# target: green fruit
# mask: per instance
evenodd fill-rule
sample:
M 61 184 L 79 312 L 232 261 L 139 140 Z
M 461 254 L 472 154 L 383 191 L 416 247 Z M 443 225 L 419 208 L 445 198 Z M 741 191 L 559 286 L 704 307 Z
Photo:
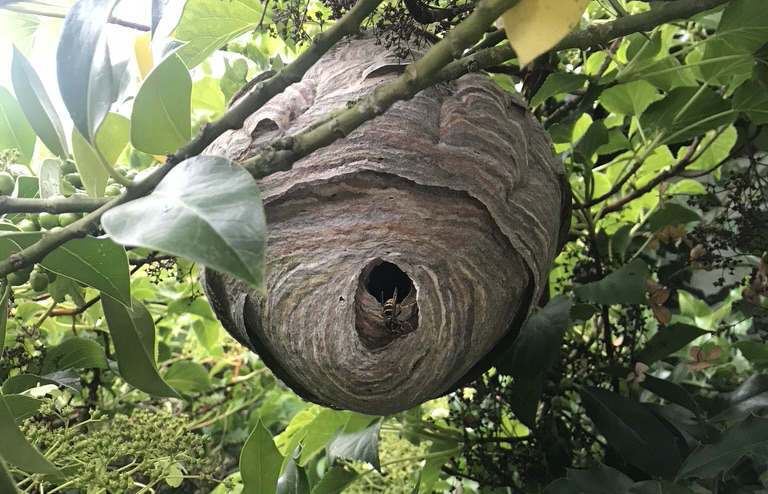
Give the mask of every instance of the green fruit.
M 56 226 L 48 230 L 48 233 L 54 233 L 62 230 L 63 228 L 60 226 Z
M 76 188 L 83 188 L 83 185 L 80 177 L 79 174 L 75 173 L 69 173 L 64 176 L 64 179 Z
M 41 292 L 45 290 L 48 286 L 50 281 L 48 277 L 44 272 L 38 271 L 33 271 L 29 279 L 30 287 L 36 292 Z
M 67 197 L 70 196 L 76 192 L 77 190 L 71 183 L 65 180 L 61 180 L 61 191 L 63 195 Z
M 82 214 L 78 213 L 64 213 L 59 215 L 59 226 L 65 227 L 69 225 L 82 218 Z
M 32 266 L 29 266 L 15 272 L 11 273 L 7 276 L 7 280 L 10 286 L 18 286 L 22 285 L 28 281 L 30 277 L 32 270 Z
M 0 195 L 4 195 L 6 196 L 12 194 L 15 186 L 15 180 L 12 175 L 6 172 L 0 172 Z
M 118 186 L 114 185 L 108 185 L 105 190 L 105 193 L 104 193 L 106 197 L 111 197 L 119 195 L 121 193 L 121 189 Z
M 125 177 L 132 180 L 136 177 L 137 173 L 135 170 L 129 170 L 125 175 Z
M 31 232 L 38 231 L 39 227 L 34 221 L 27 219 L 22 219 L 17 225 L 21 231 L 26 232 Z
M 38 219 L 39 224 L 42 229 L 49 230 L 59 225 L 59 216 L 43 212 L 39 214 Z
M 114 169 L 119 173 L 119 174 L 125 177 L 129 170 L 129 169 L 123 166 L 119 166 Z
M 74 162 L 69 160 L 64 162 L 61 166 L 61 173 L 65 174 L 76 173 L 77 171 L 76 166 Z
M 53 282 L 55 281 L 57 277 L 57 273 L 54 272 L 46 269 L 42 267 L 42 271 L 46 274 L 49 281 L 49 282 Z

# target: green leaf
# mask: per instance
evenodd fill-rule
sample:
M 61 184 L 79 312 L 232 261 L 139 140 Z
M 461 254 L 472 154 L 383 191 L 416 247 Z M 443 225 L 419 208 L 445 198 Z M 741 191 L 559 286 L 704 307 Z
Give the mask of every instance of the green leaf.
M 520 378 L 515 378 L 513 385 L 509 388 L 509 392 L 516 398 L 509 403 L 511 411 L 522 424 L 532 429 L 535 427 L 537 413 L 539 403 L 543 388 L 544 374 L 536 377 Z
M 0 443 L 0 456 L 20 469 L 32 473 L 40 473 L 61 476 L 61 472 L 53 465 L 29 443 L 18 427 L 2 393 L 0 393 L 0 435 L 3 439 Z
M 7 395 L 14 394 L 19 394 L 29 389 L 35 388 L 40 385 L 51 384 L 59 386 L 66 386 L 72 389 L 71 383 L 61 380 L 57 380 L 37 375 L 24 373 L 13 376 L 7 379 L 2 386 L 2 392 Z
M 106 356 L 104 350 L 100 344 L 95 341 L 78 337 L 74 337 L 69 339 L 49 350 L 44 359 L 41 371 L 42 374 L 48 374 L 57 370 L 63 370 L 72 368 L 77 369 L 85 369 L 96 368 L 103 369 L 107 368 Z
M 619 494 L 628 492 L 630 488 L 634 483 L 629 477 L 618 471 L 603 464 L 599 465 L 589 470 L 583 470 L 567 469 L 566 478 L 557 479 L 546 487 L 541 494 Z
M 609 142 L 608 131 L 603 120 L 597 120 L 592 123 L 578 142 L 573 146 L 573 153 L 576 160 L 581 163 L 592 163 L 592 156 L 596 153 L 598 148 Z
M 324 449 L 326 445 L 331 439 L 336 431 L 340 429 L 349 419 L 350 413 L 325 409 L 319 412 L 314 419 L 303 427 L 303 439 L 300 440 L 303 447 L 299 457 L 299 463 L 302 467 L 307 464 L 315 454 Z
M 11 72 L 14 90 L 27 121 L 46 147 L 55 155 L 65 160 L 68 158 L 68 149 L 64 129 L 52 103 L 40 79 L 32 66 L 20 51 L 14 45 Z
M 112 102 L 112 68 L 106 43 L 102 33 L 117 0 L 79 0 L 70 8 L 63 25 L 57 51 L 57 79 L 61 94 L 75 127 L 89 143 L 94 144 L 95 133 L 106 115 Z
M 680 464 L 680 457 L 675 438 L 655 415 L 641 404 L 617 394 L 599 388 L 585 387 L 580 390 L 580 395 L 587 414 L 611 446 L 622 456 L 625 461 L 634 465 L 649 474 L 667 478 L 674 476 Z
M 4 352 L 8 318 L 7 316 L 10 299 L 11 287 L 6 283 L 0 282 L 0 288 L 3 288 L 0 292 L 0 357 Z
M 676 323 L 668 326 L 661 327 L 646 344 L 636 355 L 636 360 L 642 362 L 650 366 L 657 361 L 662 359 L 672 354 L 685 347 L 688 343 L 701 336 L 710 333 L 697 327 L 682 323 Z
M 688 223 L 701 220 L 699 214 L 684 206 L 671 202 L 667 202 L 664 207 L 657 210 L 649 217 L 649 230 L 654 233 L 659 231 L 668 226 L 684 225 Z
M 20 155 L 17 161 L 21 164 L 29 165 L 33 154 L 36 140 L 35 132 L 29 125 L 26 120 L 18 103 L 7 89 L 0 85 L 0 150 L 5 149 L 14 149 L 18 150 Z
M 726 45 L 732 52 L 755 52 L 768 42 L 768 13 L 762 0 L 731 0 L 722 15 L 715 34 L 708 40 L 707 44 L 713 43 Z
M 768 406 L 768 374 L 756 374 L 751 376 L 743 383 L 737 387 L 734 391 L 717 396 L 710 408 L 711 422 L 723 422 L 736 420 L 740 420 L 752 413 L 762 413 Z
M 433 440 L 431 445 L 428 451 L 428 455 L 421 470 L 418 485 L 418 492 L 425 493 L 431 493 L 434 485 L 438 478 L 442 467 L 453 455 L 457 454 L 457 450 L 459 446 L 458 442 L 453 441 Z
M 291 460 L 280 477 L 277 482 L 276 494 L 310 494 L 310 488 L 307 475 L 303 468 L 299 467 L 294 460 Z
M 3 459 L 0 455 L 0 492 L 11 494 L 19 494 L 16 484 L 13 480 Z
M 644 304 L 646 300 L 644 283 L 648 276 L 648 267 L 645 262 L 639 259 L 635 259 L 598 281 L 575 287 L 574 292 L 579 298 L 600 304 Z
M 175 38 L 188 43 L 178 51 L 181 58 L 190 69 L 196 66 L 229 41 L 254 28 L 260 21 L 262 17 L 262 6 L 258 3 L 251 2 L 247 0 L 235 0 L 224 3 L 216 1 L 202 0 L 187 0 L 183 13 L 175 31 Z
M 38 179 L 39 181 L 39 189 L 41 197 L 44 198 L 61 195 L 61 174 L 60 170 L 61 162 L 59 159 L 52 159 L 44 159 L 40 167 Z
M 208 391 L 211 387 L 211 382 L 208 373 L 204 367 L 196 362 L 186 360 L 176 362 L 170 366 L 164 376 L 166 383 L 178 390 L 184 393 L 192 393 Z
M 188 70 L 177 54 L 172 54 L 167 57 L 150 72 L 142 84 L 134 101 L 131 116 L 131 142 L 135 148 L 148 154 L 161 155 L 171 153 L 191 139 L 191 112 L 190 107 L 192 84 Z
M 679 471 L 678 478 L 718 478 L 721 473 L 730 469 L 738 460 L 747 455 L 756 454 L 764 457 L 768 452 L 768 419 L 752 415 L 728 430 L 724 431 L 719 441 L 712 444 L 701 445 L 688 456 Z
M 46 256 L 40 263 L 46 269 L 73 279 L 99 290 L 126 305 L 130 304 L 130 284 L 127 257 L 123 248 L 108 239 L 100 239 L 93 237 L 86 237 L 82 239 L 74 239 L 59 247 Z M 33 232 L 31 233 L 11 233 L 0 236 L 0 257 L 6 258 L 12 254 L 32 245 L 42 237 L 41 233 Z
M 733 99 L 734 110 L 746 114 L 754 125 L 759 125 L 768 123 L 768 85 L 756 80 L 752 80 L 745 83 L 738 88 L 734 94 Z
M 245 170 L 233 162 L 220 157 L 200 156 L 183 161 L 172 170 L 149 195 L 111 209 L 102 218 L 102 226 L 114 240 L 123 244 L 152 248 L 180 256 L 242 279 L 260 290 L 264 289 L 264 263 L 266 236 L 265 218 L 258 189 L 254 180 Z
M 664 134 L 664 143 L 675 143 L 685 141 L 704 134 L 708 130 L 715 129 L 722 125 L 730 124 L 735 118 L 736 112 L 732 111 L 729 104 L 713 90 L 709 88 L 679 87 L 669 92 L 667 96 L 649 106 L 639 120 L 644 129 L 655 129 Z
M 531 316 L 523 327 L 517 339 L 512 346 L 499 361 L 496 366 L 499 372 L 518 378 L 536 378 L 545 372 L 555 360 L 559 352 L 565 332 L 568 327 L 572 301 L 568 297 L 561 295 L 550 299 L 546 305 Z
M 356 472 L 343 465 L 335 465 L 330 469 L 312 489 L 312 494 L 338 494 L 344 491 L 346 487 L 360 476 Z
M 101 300 L 103 310 L 114 345 L 120 374 L 125 381 L 137 388 L 147 393 L 158 396 L 181 397 L 158 374 L 155 361 L 155 327 L 151 316 L 147 309 L 137 300 L 133 298 L 131 308 L 125 306 L 109 297 L 103 296 Z
M 240 456 L 239 464 L 244 486 L 242 494 L 272 494 L 276 492 L 277 483 L 283 458 L 275 445 L 272 437 L 260 420 L 243 446 Z
M 548 98 L 558 94 L 569 93 L 581 88 L 588 79 L 585 75 L 566 72 L 555 72 L 548 75 L 541 87 L 531 100 L 530 106 L 535 107 L 542 103 Z
M 670 402 L 678 404 L 693 412 L 699 417 L 701 414 L 701 409 L 698 404 L 686 389 L 678 384 L 668 380 L 659 378 L 646 374 L 645 379 L 640 385 L 658 396 Z
M 367 463 L 374 467 L 377 471 L 381 472 L 378 451 L 378 438 L 380 429 L 383 422 L 383 417 L 370 424 L 365 430 L 349 433 L 342 432 L 335 435 L 328 444 L 328 455 L 331 461 L 337 458 L 342 458 L 355 461 L 362 461 Z
M 226 108 L 225 98 L 220 88 L 218 80 L 212 77 L 204 77 L 193 83 L 191 95 L 191 105 L 194 110 L 202 110 L 214 112 L 216 114 L 223 112 Z
M 36 414 L 40 407 L 44 401 L 40 399 L 31 396 L 21 395 L 6 394 L 5 399 L 6 403 L 14 418 L 14 421 L 18 424 L 24 420 Z
M 601 105 L 610 112 L 623 115 L 634 116 L 639 116 L 654 102 L 664 97 L 659 93 L 658 89 L 645 80 L 638 80 L 631 82 L 611 87 L 602 92 L 599 98 Z
M 96 135 L 95 140 L 99 153 L 73 128 L 72 139 L 73 153 L 80 178 L 86 191 L 90 197 L 103 197 L 109 177 L 107 167 L 114 164 L 129 140 L 130 128 L 130 121 L 124 116 L 114 113 L 107 113 Z

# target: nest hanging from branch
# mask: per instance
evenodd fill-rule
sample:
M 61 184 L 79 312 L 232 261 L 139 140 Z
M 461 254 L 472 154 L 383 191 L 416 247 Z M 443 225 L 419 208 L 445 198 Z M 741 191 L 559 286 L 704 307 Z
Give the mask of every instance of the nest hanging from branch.
M 558 250 L 561 225 L 569 219 L 570 199 L 561 164 L 553 156 L 549 137 L 522 102 L 498 88 L 485 74 L 473 74 L 425 90 L 409 101 L 396 104 L 389 111 L 340 140 L 295 163 L 291 171 L 275 173 L 260 181 L 269 230 L 266 273 L 267 296 L 260 295 L 241 282 L 204 268 L 202 285 L 222 324 L 237 340 L 259 354 L 272 371 L 301 397 L 321 404 L 373 414 L 395 413 L 441 395 L 476 378 L 513 341 L 545 287 L 549 269 Z M 205 152 L 240 161 L 249 157 L 258 146 L 294 133 L 324 115 L 367 94 L 375 86 L 399 76 L 405 63 L 369 38 L 341 42 L 297 82 L 247 119 L 243 129 L 227 132 Z

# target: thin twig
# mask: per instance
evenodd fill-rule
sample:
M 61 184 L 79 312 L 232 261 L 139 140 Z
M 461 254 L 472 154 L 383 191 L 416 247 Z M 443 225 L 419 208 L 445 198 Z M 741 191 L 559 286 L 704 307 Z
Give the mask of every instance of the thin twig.
M 19 2 L 19 3 L 2 7 L 2 9 L 17 13 L 35 15 L 43 17 L 58 18 L 62 19 L 66 17 L 67 13 L 66 11 L 55 11 L 37 8 L 33 6 L 29 5 L 24 2 Z M 115 25 L 146 32 L 150 31 L 150 26 L 110 16 L 108 22 Z

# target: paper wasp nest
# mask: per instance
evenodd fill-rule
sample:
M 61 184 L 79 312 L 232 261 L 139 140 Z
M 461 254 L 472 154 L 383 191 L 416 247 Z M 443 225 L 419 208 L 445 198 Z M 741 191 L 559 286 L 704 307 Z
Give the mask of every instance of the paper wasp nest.
M 424 91 L 409 101 L 400 103 L 346 137 L 295 163 L 292 170 L 260 179 L 269 232 L 266 275 L 267 296 L 261 296 L 233 278 L 205 269 L 202 278 L 204 289 L 222 324 L 237 340 L 259 354 L 273 372 L 303 398 L 325 405 L 374 414 L 395 413 L 441 395 L 479 376 L 513 340 L 545 287 L 549 269 L 558 249 L 559 232 L 570 205 L 561 163 L 555 160 L 547 134 L 522 103 L 499 88 L 484 74 L 472 74 Z M 248 118 L 243 129 L 226 133 L 205 152 L 237 160 L 246 159 L 257 146 L 302 129 L 327 113 L 360 99 L 375 87 L 400 75 L 405 63 L 370 39 L 341 42 L 315 65 L 302 79 Z

